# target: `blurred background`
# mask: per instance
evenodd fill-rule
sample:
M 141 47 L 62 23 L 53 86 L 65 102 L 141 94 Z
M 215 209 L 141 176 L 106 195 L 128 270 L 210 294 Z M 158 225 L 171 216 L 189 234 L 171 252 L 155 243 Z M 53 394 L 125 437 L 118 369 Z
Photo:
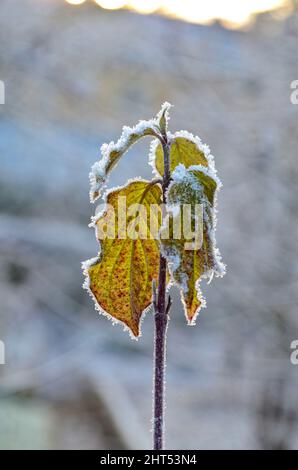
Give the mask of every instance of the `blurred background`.
M 297 411 L 298 367 L 290 364 L 291 342 L 298 338 L 297 304 L 298 300 L 297 254 L 298 202 L 297 186 L 298 106 L 291 103 L 291 82 L 297 78 L 298 5 L 296 1 L 136 0 L 127 2 L 118 0 L 0 0 L 0 79 L 5 85 L 5 104 L 0 104 L 0 339 L 5 345 L 5 365 L 0 365 L 0 449 L 123 449 L 150 448 L 153 321 L 151 312 L 144 319 L 141 339 L 135 343 L 119 325 L 114 326 L 94 310 L 93 302 L 82 288 L 81 261 L 96 255 L 98 248 L 93 229 L 87 228 L 95 209 L 89 202 L 89 168 L 98 157 L 101 143 L 120 137 L 122 125 L 133 125 L 140 119 L 152 118 L 166 99 L 172 103 L 170 130 L 188 129 L 210 145 L 224 187 L 219 196 L 218 244 L 228 268 L 226 276 L 201 285 L 207 300 L 207 309 L 202 310 L 196 327 L 187 327 L 177 293 L 168 332 L 167 387 L 167 449 L 298 449 L 298 418 Z M 122 184 L 131 176 L 151 177 L 151 169 L 147 164 L 148 141 L 143 141 L 124 157 L 113 174 L 109 185 Z

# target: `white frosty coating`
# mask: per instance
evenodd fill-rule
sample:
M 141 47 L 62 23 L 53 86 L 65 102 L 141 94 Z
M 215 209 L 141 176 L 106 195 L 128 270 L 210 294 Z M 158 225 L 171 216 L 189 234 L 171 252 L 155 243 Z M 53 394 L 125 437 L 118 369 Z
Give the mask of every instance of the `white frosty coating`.
M 212 208 L 206 199 L 204 206 L 208 208 L 208 215 L 204 209 L 204 220 L 205 220 L 211 242 L 212 249 L 212 253 L 215 263 L 214 268 L 209 270 L 202 274 L 201 278 L 207 278 L 209 283 L 210 283 L 214 275 L 217 277 L 222 277 L 225 273 L 225 266 L 222 262 L 220 253 L 216 245 L 216 240 L 215 233 L 217 221 L 217 208 L 216 210 L 217 202 L 217 196 L 218 192 L 222 186 L 222 184 L 217 175 L 214 166 L 213 168 L 205 167 L 201 165 L 193 165 L 186 169 L 183 164 L 179 164 L 172 173 L 172 180 L 167 191 L 167 195 L 173 184 L 178 183 L 186 182 L 194 187 L 195 191 L 201 189 L 201 185 L 195 176 L 190 171 L 199 171 L 214 179 L 217 185 L 214 197 L 214 204 Z M 177 203 L 172 206 L 170 201 L 168 201 L 169 208 L 173 213 L 173 207 L 175 210 Z M 211 224 L 209 219 L 211 216 Z
M 101 152 L 102 158 L 92 166 L 89 176 L 90 180 L 90 201 L 93 202 L 98 199 L 100 191 L 106 183 L 108 175 L 107 172 L 107 167 L 110 162 L 110 158 L 111 152 L 119 152 L 122 156 L 129 148 L 129 147 L 135 143 L 132 139 L 135 135 L 137 141 L 139 136 L 140 137 L 144 136 L 146 132 L 152 131 L 152 135 L 158 131 L 159 120 L 163 113 L 167 122 L 169 118 L 169 110 L 172 104 L 165 102 L 154 119 L 148 120 L 141 120 L 136 126 L 132 127 L 124 126 L 120 137 L 116 143 L 112 141 L 108 144 L 104 143 L 101 147 Z
M 112 151 L 121 152 L 122 156 L 126 152 L 131 145 L 130 139 L 133 135 L 138 136 L 142 136 L 146 130 L 150 129 L 153 131 L 155 122 L 153 121 L 140 121 L 139 124 L 132 128 L 124 126 L 120 137 L 115 144 L 113 140 L 108 144 L 103 144 L 101 147 L 101 153 L 102 157 L 100 161 L 95 163 L 92 167 L 89 177 L 90 177 L 90 201 L 93 202 L 99 197 L 99 193 L 107 181 L 107 167 L 110 162 L 110 156 Z
M 189 289 L 188 286 L 188 275 L 185 273 L 180 273 L 179 284 L 181 288 L 184 293 L 187 293 Z
M 101 307 L 98 303 L 96 298 L 92 292 L 90 288 L 90 279 L 88 271 L 89 267 L 96 263 L 98 260 L 98 258 L 93 258 L 82 263 L 82 267 L 84 276 L 85 276 L 85 280 L 82 287 L 85 289 L 93 300 L 95 305 L 95 309 L 102 315 L 106 317 L 111 321 L 113 325 L 117 324 L 121 324 L 123 326 L 123 330 L 129 332 L 131 339 L 138 341 L 142 334 L 141 332 L 141 328 L 143 320 L 147 312 L 153 307 L 151 303 L 142 313 L 141 317 L 139 321 L 139 337 L 134 336 L 132 332 L 128 326 L 120 320 L 119 320 L 112 316 Z M 96 262 L 93 261 L 96 260 Z
M 80 263 L 82 264 L 82 269 L 84 270 L 88 269 L 92 266 L 96 264 L 99 260 L 99 257 L 97 256 Z
M 102 160 L 99 162 L 95 162 L 91 168 L 91 172 L 89 173 L 90 185 L 90 202 L 94 202 L 99 196 L 99 191 L 104 185 L 106 181 L 105 178 L 105 165 L 106 163 Z M 96 194 L 98 194 L 98 195 L 97 197 Z
M 168 139 L 170 143 L 176 138 L 185 138 L 194 143 L 197 147 L 204 155 L 208 163 L 208 167 L 211 172 L 216 176 L 216 170 L 214 162 L 214 156 L 210 153 L 210 149 L 208 145 L 203 143 L 200 138 L 185 130 L 181 130 L 174 133 L 168 132 Z M 149 164 L 152 168 L 153 174 L 156 176 L 160 176 L 156 168 L 155 162 L 156 156 L 156 150 L 159 144 L 159 139 L 154 139 L 150 145 L 149 160 Z
M 143 321 L 147 313 L 152 307 L 152 303 L 143 311 L 139 321 L 139 337 L 134 336 L 131 330 L 125 323 L 118 319 L 117 319 L 104 310 L 98 303 L 96 298 L 92 292 L 90 288 L 90 279 L 88 269 L 99 261 L 99 257 L 95 257 L 82 263 L 82 267 L 85 278 L 82 286 L 88 293 L 93 300 L 95 305 L 95 309 L 102 315 L 106 317 L 111 321 L 113 325 L 117 324 L 121 324 L 123 326 L 123 330 L 129 332 L 131 339 L 138 341 L 138 340 L 142 335 L 141 329 Z
M 99 211 L 94 217 L 91 217 L 91 222 L 88 227 L 94 227 L 96 236 L 100 246 L 99 249 L 99 254 L 95 257 L 82 262 L 82 266 L 83 274 L 85 278 L 83 284 L 83 288 L 88 292 L 90 296 L 93 300 L 95 305 L 95 309 L 101 314 L 105 316 L 112 321 L 113 325 L 120 324 L 124 327 L 124 331 L 128 331 L 132 339 L 137 340 L 142 336 L 141 329 L 143 321 L 147 313 L 152 307 L 152 303 L 147 307 L 143 311 L 140 318 L 139 323 L 139 336 L 135 337 L 129 327 L 124 323 L 122 321 L 115 318 L 107 312 L 100 306 L 90 288 L 90 279 L 88 270 L 92 266 L 100 262 L 100 255 L 102 248 L 101 243 L 97 236 L 97 228 L 96 223 L 103 215 L 106 209 L 105 208 L 109 194 L 119 190 L 127 188 L 131 183 L 138 182 L 142 182 L 149 183 L 151 182 L 139 177 L 135 177 L 127 181 L 125 185 L 111 188 L 105 191 L 103 198 L 103 209 Z M 167 287 L 167 291 L 170 288 L 171 284 L 169 283 Z
M 189 140 L 195 144 L 200 151 L 204 153 L 205 158 L 207 159 L 209 168 L 213 170 L 216 175 L 216 172 L 213 155 L 211 155 L 209 146 L 201 141 L 200 137 L 196 136 L 195 136 L 191 133 L 185 130 L 180 130 L 182 131 L 177 131 L 173 136 L 173 138 L 182 137 L 180 138 L 185 138 Z
M 195 314 L 191 320 L 190 321 L 187 315 L 187 309 L 185 301 L 184 302 L 183 292 L 184 291 L 180 290 L 181 298 L 182 303 L 184 307 L 184 311 L 187 322 L 187 324 L 191 326 L 195 326 L 196 325 L 196 321 L 202 308 L 206 308 L 206 300 L 202 293 L 201 289 L 200 288 L 200 284 L 201 278 L 200 278 L 196 281 L 195 286 L 195 287 L 197 294 L 197 299 L 199 300 L 200 304 Z
M 152 168 L 152 172 L 155 177 L 159 177 L 161 176 L 158 171 L 157 171 L 155 162 L 156 156 L 156 152 L 157 148 L 160 143 L 161 142 L 157 139 L 153 139 L 150 144 L 150 147 L 148 161 L 149 164 Z
M 172 187 L 176 184 L 186 183 L 190 185 L 193 189 L 197 191 L 202 190 L 202 186 L 198 180 L 184 165 L 185 164 L 179 163 L 176 167 L 171 175 L 171 181 L 168 187 L 165 195 L 167 203 L 167 208 L 172 212 L 176 209 L 177 205 L 180 207 L 179 201 L 170 201 L 169 195 Z M 197 165 L 194 169 L 198 169 L 201 166 Z
M 166 101 L 162 104 L 161 109 L 157 114 L 156 117 L 156 121 L 159 123 L 160 120 L 163 115 L 164 115 L 166 123 L 167 126 L 170 119 L 169 112 L 169 111 L 172 106 L 173 108 L 173 105 Z
M 160 247 L 162 255 L 167 259 L 168 263 L 168 267 L 171 279 L 169 286 L 175 285 L 179 288 L 181 301 L 183 305 L 185 317 L 188 325 L 194 326 L 198 317 L 199 313 L 201 309 L 206 307 L 206 301 L 201 291 L 200 287 L 200 283 L 202 276 L 197 280 L 195 284 L 195 288 L 197 293 L 197 297 L 200 303 L 200 305 L 191 321 L 189 319 L 187 315 L 187 309 L 186 304 L 184 298 L 184 294 L 188 291 L 187 280 L 187 274 L 183 273 L 184 275 L 179 283 L 174 277 L 174 273 L 178 268 L 180 264 L 181 260 L 179 253 L 173 248 L 171 252 L 165 251 L 163 246 L 161 243 Z
M 102 157 L 100 161 L 95 163 L 90 174 L 90 179 L 91 185 L 90 198 L 93 203 L 99 196 L 99 192 L 107 182 L 107 167 L 110 162 L 110 155 L 112 151 L 120 152 L 122 156 L 134 142 L 133 137 L 142 136 L 148 129 L 157 132 L 159 121 L 163 114 L 167 123 L 169 119 L 169 110 L 171 106 L 167 101 L 163 105 L 156 118 L 149 121 L 140 121 L 134 128 L 124 126 L 120 139 L 115 144 L 113 141 L 108 144 L 103 144 L 101 148 Z M 199 287 L 200 279 L 205 276 L 211 281 L 213 275 L 222 276 L 225 274 L 225 266 L 221 261 L 219 251 L 216 247 L 215 235 L 216 219 L 216 207 L 217 193 L 222 184 L 217 176 L 213 158 L 207 145 L 203 144 L 200 138 L 186 131 L 179 131 L 174 134 L 167 132 L 168 140 L 170 143 L 175 138 L 179 137 L 188 139 L 196 145 L 199 150 L 203 152 L 208 163 L 208 167 L 200 165 L 193 165 L 188 170 L 194 170 L 201 171 L 216 181 L 217 187 L 214 197 L 214 207 L 209 210 L 212 216 L 212 224 L 207 224 L 212 245 L 213 255 L 215 262 L 215 267 L 206 272 L 197 280 L 195 285 L 199 301 L 201 302 L 201 307 L 205 307 L 206 304 Z M 178 284 L 182 293 L 187 289 L 186 278 L 182 279 L 180 285 L 174 280 L 172 273 L 178 269 L 181 261 L 179 253 L 165 253 L 163 247 L 161 246 L 162 255 L 168 259 L 172 279 L 168 285 L 167 290 L 173 284 Z M 114 318 L 100 307 L 90 289 L 90 282 L 88 270 L 91 266 L 99 261 L 99 256 L 83 263 L 83 268 L 85 277 L 84 288 L 88 290 L 95 303 L 96 308 L 101 313 L 111 319 L 113 324 L 122 322 Z M 154 139 L 151 143 L 150 147 L 149 162 L 153 168 L 153 172 L 158 176 L 160 176 L 155 167 L 155 156 L 157 147 L 159 144 L 159 139 Z M 187 170 L 179 165 L 174 172 L 176 182 L 184 176 Z M 90 226 L 96 227 L 96 223 L 105 211 L 100 211 L 92 220 Z M 140 321 L 140 326 L 146 312 L 151 308 L 152 304 L 143 311 Z M 128 327 L 123 323 L 125 330 L 129 331 L 132 338 L 136 339 Z M 105 199 L 107 199 L 108 194 L 119 188 L 114 188 L 106 192 Z M 171 209 L 174 214 L 178 207 L 172 205 Z M 134 181 L 145 181 L 137 178 L 128 182 L 127 185 Z M 194 324 L 195 318 L 190 323 Z M 206 220 L 211 216 L 207 216 Z
M 189 172 L 194 171 L 198 171 L 203 173 L 207 176 L 211 178 L 216 182 L 218 191 L 222 187 L 222 183 L 218 177 L 214 167 L 207 167 L 200 164 L 198 165 L 192 165 L 186 169 L 186 167 L 182 164 L 178 164 L 174 170 L 171 176 L 175 182 L 180 182 L 187 178 L 190 183 L 200 185 L 197 179 Z
M 203 190 L 202 185 L 191 171 L 199 171 L 214 179 L 217 185 L 214 197 L 214 204 L 212 208 L 207 198 L 203 204 L 204 210 L 203 215 L 211 242 L 212 256 L 214 260 L 214 266 L 203 273 L 195 284 L 198 300 L 202 303 L 190 324 L 195 324 L 195 320 L 201 308 L 206 306 L 206 302 L 202 295 L 200 288 L 200 279 L 207 278 L 209 284 L 214 276 L 221 277 L 225 274 L 225 266 L 222 262 L 220 253 L 216 245 L 215 231 L 216 227 L 216 214 L 217 194 L 222 185 L 216 173 L 214 166 L 209 167 L 205 167 L 201 165 L 194 165 L 186 169 L 183 164 L 178 164 L 172 174 L 172 180 L 168 188 L 166 196 L 167 200 L 167 206 L 168 213 L 163 222 L 160 233 L 167 225 L 170 212 L 174 215 L 178 210 L 177 201 L 171 201 L 169 197 L 170 191 L 173 185 L 184 183 L 191 185 L 194 190 Z M 187 318 L 186 308 L 183 296 L 188 291 L 187 280 L 187 273 L 179 273 L 179 280 L 175 279 L 174 275 L 179 268 L 181 261 L 181 257 L 178 251 L 175 247 L 166 247 L 161 244 L 161 249 L 163 256 L 167 258 L 171 277 L 174 283 L 180 288 L 181 296 Z

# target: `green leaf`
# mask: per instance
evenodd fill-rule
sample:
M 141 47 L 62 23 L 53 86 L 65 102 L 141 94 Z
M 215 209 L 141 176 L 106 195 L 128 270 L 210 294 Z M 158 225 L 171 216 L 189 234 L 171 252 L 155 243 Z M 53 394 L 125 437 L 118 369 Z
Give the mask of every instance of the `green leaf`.
M 183 165 L 178 165 L 172 176 L 173 180 L 170 185 L 167 194 L 167 204 L 168 214 L 160 233 L 162 252 L 168 260 L 170 272 L 172 279 L 180 288 L 181 296 L 185 309 L 185 313 L 189 323 L 193 323 L 204 301 L 199 286 L 201 277 L 223 276 L 224 272 L 224 266 L 221 262 L 219 253 L 215 245 L 215 215 L 214 208 L 216 192 L 219 182 L 216 177 L 199 165 L 196 169 L 186 170 Z M 180 213 L 177 214 L 177 208 L 183 209 L 183 205 L 189 205 L 191 216 L 191 228 L 195 238 L 190 238 L 185 235 L 185 230 L 184 220 Z M 181 238 L 176 237 L 174 230 L 180 223 L 181 229 Z M 201 239 L 196 241 L 199 235 L 198 224 L 200 224 L 201 234 Z M 196 205 L 200 205 L 201 215 L 196 212 Z M 185 249 L 195 241 L 197 245 L 192 245 L 194 249 Z
M 98 219 L 95 223 L 98 235 L 102 234 L 115 215 L 114 234 L 121 234 L 121 239 L 111 233 L 112 237 L 100 240 L 101 250 L 98 259 L 89 266 L 85 265 L 86 284 L 92 295 L 100 311 L 125 324 L 131 331 L 134 336 L 139 336 L 140 330 L 140 320 L 143 312 L 152 304 L 152 281 L 158 279 L 159 257 L 160 251 L 158 241 L 150 231 L 150 205 L 154 204 L 157 209 L 155 216 L 155 222 L 158 234 L 161 222 L 161 213 L 159 205 L 161 201 L 161 187 L 154 182 L 140 181 L 133 181 L 126 186 L 108 193 L 107 200 L 107 209 Z M 142 204 L 137 216 L 133 217 L 130 209 L 134 208 L 134 204 Z M 130 236 L 121 231 L 123 222 Z M 126 211 L 123 210 L 123 198 L 126 198 Z M 135 239 L 131 239 L 132 233 L 136 235 Z M 120 221 L 120 216 L 123 216 L 124 220 Z M 145 235 L 146 239 L 141 238 Z
M 170 109 L 172 105 L 170 103 L 166 102 L 162 105 L 162 107 L 160 111 L 157 116 L 158 124 L 158 126 L 163 136 L 166 136 L 168 130 L 169 112 Z
M 183 132 L 181 133 L 177 133 L 171 138 L 170 153 L 170 168 L 172 173 L 178 164 L 182 164 L 187 168 L 193 165 L 197 165 L 208 166 L 208 148 L 202 144 L 199 139 L 194 137 L 190 134 Z M 164 163 L 162 146 L 157 140 L 155 145 L 153 146 L 152 153 L 150 157 L 151 163 L 158 173 L 163 177 L 164 171 Z

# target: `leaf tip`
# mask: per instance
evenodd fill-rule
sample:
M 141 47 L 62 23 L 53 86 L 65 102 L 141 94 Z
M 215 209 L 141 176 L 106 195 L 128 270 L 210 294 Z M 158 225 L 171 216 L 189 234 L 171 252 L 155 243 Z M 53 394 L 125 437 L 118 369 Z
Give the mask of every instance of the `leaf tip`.
M 170 108 L 173 106 L 173 105 L 166 101 L 162 104 L 160 111 L 157 113 L 156 120 L 161 131 L 164 136 L 167 132 L 168 123 L 170 118 L 169 113 Z

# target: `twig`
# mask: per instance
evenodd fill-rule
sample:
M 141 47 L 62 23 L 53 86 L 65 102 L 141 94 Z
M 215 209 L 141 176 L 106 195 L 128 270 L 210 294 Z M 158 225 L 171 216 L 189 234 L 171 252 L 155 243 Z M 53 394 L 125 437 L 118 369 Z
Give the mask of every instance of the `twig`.
M 166 344 L 166 334 L 170 308 L 172 302 L 170 296 L 166 305 L 166 288 L 167 266 L 167 260 L 160 254 L 159 274 L 157 299 L 156 296 L 156 289 L 153 293 L 153 301 L 155 313 L 155 328 L 154 351 L 154 399 L 153 422 L 153 442 L 154 450 L 162 450 L 164 447 L 164 422 L 165 378 Z M 163 202 L 166 203 L 165 196 L 170 180 L 169 147 L 165 134 L 163 143 L 164 163 L 164 174 L 162 182 L 163 196 Z

